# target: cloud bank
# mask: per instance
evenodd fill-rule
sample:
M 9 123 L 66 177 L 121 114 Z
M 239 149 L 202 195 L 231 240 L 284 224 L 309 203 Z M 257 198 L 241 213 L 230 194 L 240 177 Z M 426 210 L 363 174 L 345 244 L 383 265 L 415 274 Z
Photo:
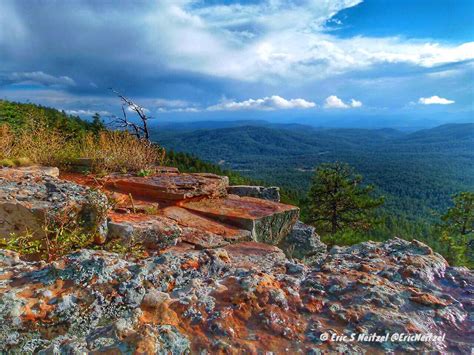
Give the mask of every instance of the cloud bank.
M 256 99 L 249 99 L 241 102 L 231 101 L 225 101 L 207 108 L 210 111 L 227 111 L 250 110 L 261 110 L 268 111 L 286 109 L 306 109 L 316 107 L 315 103 L 300 98 L 296 99 L 286 99 L 280 96 L 274 95 L 273 96 Z
M 423 97 L 419 98 L 418 103 L 425 105 L 434 105 L 432 104 L 445 105 L 453 104 L 456 102 L 455 101 L 440 97 L 436 95 L 429 97 Z
M 331 95 L 325 99 L 324 108 L 331 109 L 343 109 L 354 108 L 358 108 L 362 106 L 362 102 L 357 100 L 353 99 L 348 103 L 346 103 L 335 95 Z

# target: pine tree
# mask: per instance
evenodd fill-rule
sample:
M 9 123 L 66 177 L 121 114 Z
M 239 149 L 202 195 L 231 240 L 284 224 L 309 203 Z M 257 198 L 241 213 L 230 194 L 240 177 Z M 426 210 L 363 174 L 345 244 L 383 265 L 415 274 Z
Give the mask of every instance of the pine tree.
M 473 253 L 474 247 L 474 192 L 461 192 L 453 196 L 453 207 L 449 208 L 445 215 L 441 216 L 442 223 L 441 227 L 443 239 L 448 245 L 448 260 L 455 265 L 465 265 L 469 267 L 474 267 L 474 257 Z
M 323 234 L 327 233 L 334 234 L 341 231 L 348 230 L 369 230 L 375 221 L 374 209 L 383 204 L 383 198 L 376 198 L 372 197 L 374 187 L 370 185 L 362 185 L 362 176 L 354 173 L 354 171 L 348 164 L 337 162 L 336 163 L 324 164 L 320 165 L 316 170 L 308 197 L 309 201 L 309 221 L 317 227 L 319 233 Z

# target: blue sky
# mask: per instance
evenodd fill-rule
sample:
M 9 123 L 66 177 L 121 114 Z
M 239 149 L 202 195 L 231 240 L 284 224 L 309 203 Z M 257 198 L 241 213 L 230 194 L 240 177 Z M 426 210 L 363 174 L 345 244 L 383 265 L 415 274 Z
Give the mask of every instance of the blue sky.
M 77 1 L 59 2 L 48 0 L 2 0 L 0 4 L 0 98 L 40 103 L 86 117 L 97 111 L 105 116 L 119 112 L 120 103 L 106 88 L 113 87 L 134 99 L 149 110 L 150 115 L 162 120 L 257 119 L 330 125 L 331 120 L 342 120 L 348 125 L 352 122 L 376 121 L 379 126 L 396 124 L 397 120 L 414 122 L 433 121 L 440 122 L 472 119 L 474 96 L 474 1 L 404 0 L 240 0 Z

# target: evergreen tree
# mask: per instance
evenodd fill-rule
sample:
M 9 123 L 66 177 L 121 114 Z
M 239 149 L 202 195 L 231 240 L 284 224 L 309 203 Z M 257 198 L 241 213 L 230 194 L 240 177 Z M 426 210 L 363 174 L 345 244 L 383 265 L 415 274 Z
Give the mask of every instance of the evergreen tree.
M 92 117 L 92 122 L 91 127 L 94 132 L 97 133 L 106 129 L 106 128 L 103 122 L 99 113 L 95 113 Z
M 445 215 L 441 217 L 442 222 L 441 229 L 442 240 L 447 244 L 447 257 L 450 263 L 457 265 L 466 265 L 469 267 L 474 267 L 474 257 L 473 253 L 474 249 L 474 192 L 461 192 L 453 196 L 453 207 L 449 208 Z
M 322 164 L 316 170 L 308 197 L 309 201 L 309 221 L 316 226 L 319 232 L 323 234 L 326 233 L 334 234 L 341 231 L 348 230 L 369 230 L 375 221 L 374 209 L 383 204 L 383 198 L 377 198 L 371 197 L 374 187 L 370 185 L 363 186 L 362 181 L 362 176 L 354 173 L 354 171 L 348 164 L 338 162 L 329 164 Z

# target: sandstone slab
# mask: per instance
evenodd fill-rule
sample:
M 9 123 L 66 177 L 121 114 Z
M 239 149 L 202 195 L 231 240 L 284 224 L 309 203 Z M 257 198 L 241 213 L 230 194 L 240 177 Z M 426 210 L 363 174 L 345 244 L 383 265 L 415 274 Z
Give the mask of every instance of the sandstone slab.
M 228 185 L 228 178 L 212 174 L 180 174 L 167 173 L 144 177 L 124 175 L 125 176 L 115 175 L 108 177 L 105 183 L 105 187 L 123 193 L 130 194 L 134 197 L 140 197 L 157 200 L 182 200 L 197 197 L 221 197 L 227 194 L 226 189 Z
M 254 241 L 275 245 L 279 244 L 287 235 L 299 217 L 299 208 L 293 206 L 265 200 L 248 197 L 231 196 L 226 198 L 214 199 L 204 199 L 197 201 L 183 201 L 179 202 L 180 206 L 194 212 L 235 226 L 250 231 Z
M 249 231 L 238 228 L 200 215 L 183 208 L 175 206 L 171 206 L 163 209 L 160 213 L 173 220 L 183 228 L 192 228 L 202 232 L 209 232 L 207 233 L 221 236 L 226 241 L 231 243 L 251 240 L 251 234 Z
M 117 239 L 125 246 L 132 244 L 137 243 L 149 250 L 160 250 L 176 244 L 182 233 L 181 228 L 172 220 L 165 217 L 152 215 L 140 214 L 122 214 L 121 213 L 109 213 L 108 230 L 108 234 L 107 238 L 109 241 Z
M 129 243 L 139 243 L 148 250 L 162 250 L 171 246 L 175 245 L 179 242 L 184 242 L 192 245 L 198 249 L 211 249 L 225 246 L 232 242 L 250 239 L 250 233 L 194 214 L 178 207 L 169 207 L 153 215 L 145 214 L 132 214 L 110 213 L 108 227 L 109 232 L 108 237 L 109 240 L 118 239 L 125 245 Z

